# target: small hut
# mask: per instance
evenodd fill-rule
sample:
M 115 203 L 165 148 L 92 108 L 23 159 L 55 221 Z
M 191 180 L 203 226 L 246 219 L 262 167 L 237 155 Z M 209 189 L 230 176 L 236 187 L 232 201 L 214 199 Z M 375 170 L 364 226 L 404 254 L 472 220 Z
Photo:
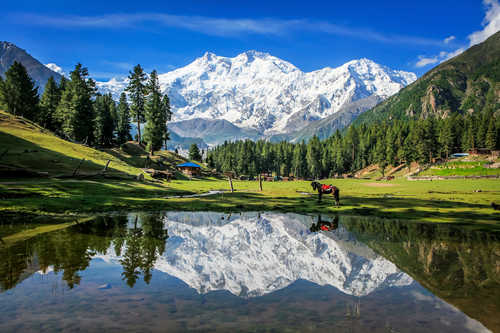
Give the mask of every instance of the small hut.
M 185 162 L 187 163 L 183 163 L 176 166 L 179 170 L 179 171 L 188 176 L 199 176 L 201 173 L 201 166 L 191 162 Z

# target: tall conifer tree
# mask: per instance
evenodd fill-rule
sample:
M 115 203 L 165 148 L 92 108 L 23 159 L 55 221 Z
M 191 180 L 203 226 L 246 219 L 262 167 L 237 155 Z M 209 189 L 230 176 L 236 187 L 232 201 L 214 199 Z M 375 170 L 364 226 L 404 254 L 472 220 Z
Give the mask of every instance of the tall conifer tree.
M 98 95 L 95 100 L 95 127 L 94 131 L 95 141 L 97 145 L 104 146 L 111 146 L 114 136 L 114 122 L 112 112 L 112 104 L 114 105 L 111 95 Z
M 79 63 L 78 63 L 70 74 L 71 80 L 65 84 L 65 88 L 62 94 L 61 99 L 56 111 L 56 118 L 61 124 L 61 134 L 74 141 L 86 143 L 90 145 L 94 143 L 94 111 L 92 97 L 96 93 L 95 83 L 92 79 L 88 78 L 88 70 Z
M 497 140 L 498 140 L 497 136 L 497 132 L 496 125 L 494 120 L 491 120 L 489 124 L 485 139 L 485 144 L 486 148 L 493 150 L 495 150 L 497 145 Z
M 141 143 L 141 122 L 145 122 L 145 96 L 147 93 L 147 91 L 145 83 L 147 79 L 146 75 L 143 70 L 139 63 L 134 68 L 129 74 L 129 83 L 126 90 L 129 94 L 129 97 L 131 101 L 131 105 L 130 109 L 132 117 L 133 117 L 137 124 L 138 142 Z
M 123 91 L 120 97 L 117 113 L 117 140 L 120 145 L 132 139 L 130 133 L 131 128 L 130 123 L 130 110 L 127 101 L 126 95 Z
M 147 144 L 147 149 L 152 155 L 155 150 L 159 150 L 162 147 L 166 133 L 166 122 L 165 118 L 166 114 L 162 100 L 162 95 L 160 91 L 160 87 L 156 70 L 151 73 L 147 86 L 148 95 L 147 97 L 145 107 L 146 122 L 145 127 L 144 139 Z
M 37 118 L 37 122 L 43 127 L 48 129 L 52 131 L 55 131 L 59 128 L 55 119 L 55 115 L 57 107 L 61 98 L 61 92 L 55 81 L 52 76 L 48 80 L 44 92 L 40 101 L 40 110 L 39 114 Z
M 191 145 L 189 151 L 189 159 L 197 161 L 201 161 L 202 156 L 201 155 L 198 146 L 194 143 L 192 144 Z
M 164 143 L 165 149 L 167 149 L 167 141 L 170 139 L 168 129 L 168 122 L 171 121 L 172 117 L 172 113 L 170 105 L 170 101 L 168 96 L 166 93 L 163 97 L 162 102 L 162 109 L 164 113 L 165 123 L 165 134 L 164 138 L 165 142 Z
M 319 179 L 321 172 L 321 155 L 322 157 L 321 148 L 321 144 L 318 137 L 315 134 L 309 142 L 307 146 L 307 152 L 306 157 L 309 168 L 309 171 L 312 176 Z
M 33 81 L 28 74 L 26 68 L 20 63 L 15 60 L 12 65 L 5 73 L 5 80 L 0 81 L 0 104 L 4 105 L 9 113 L 18 116 L 22 116 L 33 121 L 38 115 L 38 104 L 39 102 L 38 89 Z

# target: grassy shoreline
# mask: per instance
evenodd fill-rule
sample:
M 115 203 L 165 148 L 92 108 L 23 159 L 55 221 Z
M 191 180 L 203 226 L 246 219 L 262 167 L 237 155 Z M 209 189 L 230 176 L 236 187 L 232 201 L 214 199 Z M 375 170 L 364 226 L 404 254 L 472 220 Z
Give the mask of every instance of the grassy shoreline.
M 209 196 L 189 198 L 170 198 L 176 196 L 204 193 L 213 190 L 228 190 L 227 181 L 213 178 L 206 179 L 178 180 L 167 183 L 161 183 L 105 180 L 101 181 L 61 180 L 20 180 L 0 181 L 0 217 L 15 214 L 29 214 L 58 216 L 79 215 L 87 215 L 110 212 L 177 210 L 237 212 L 244 211 L 274 211 L 313 214 L 317 213 L 367 216 L 416 221 L 481 225 L 487 227 L 500 228 L 500 211 L 493 210 L 491 202 L 500 203 L 500 182 L 496 179 L 425 181 L 413 182 L 401 179 L 390 182 L 376 182 L 372 180 L 342 179 L 323 180 L 324 183 L 337 185 L 341 191 L 341 207 L 333 207 L 333 197 L 325 196 L 322 203 L 317 203 L 317 196 L 306 181 L 284 182 L 265 182 L 261 193 L 258 189 L 258 183 L 250 181 L 234 181 L 235 193 L 226 192 Z

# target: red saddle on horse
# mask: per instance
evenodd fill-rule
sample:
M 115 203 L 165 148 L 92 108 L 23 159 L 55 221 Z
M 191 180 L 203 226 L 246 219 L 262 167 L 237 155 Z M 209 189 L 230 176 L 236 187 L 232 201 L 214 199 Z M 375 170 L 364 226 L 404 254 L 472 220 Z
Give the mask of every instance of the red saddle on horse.
M 332 192 L 333 190 L 333 186 L 329 185 L 327 185 L 323 184 L 321 187 L 322 192 L 327 194 Z

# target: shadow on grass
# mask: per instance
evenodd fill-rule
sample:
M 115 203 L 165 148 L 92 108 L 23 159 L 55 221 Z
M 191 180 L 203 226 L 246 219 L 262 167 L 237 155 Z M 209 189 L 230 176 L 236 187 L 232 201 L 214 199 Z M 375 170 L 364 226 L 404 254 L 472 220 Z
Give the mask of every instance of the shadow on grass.
M 47 172 L 52 176 L 64 174 L 72 174 L 76 167 L 80 164 L 81 158 L 75 158 L 53 150 L 45 148 L 26 140 L 4 132 L 0 132 L 0 141 L 2 144 L 2 148 L 8 149 L 7 153 L 0 162 L 5 165 L 37 172 Z M 91 161 L 86 158 L 79 170 L 78 174 L 85 174 L 89 172 L 97 172 L 103 170 L 104 166 Z M 129 175 L 129 174 L 113 167 L 113 160 L 109 166 L 108 171 L 120 175 Z M 66 144 L 63 140 L 61 145 Z M 5 175 L 1 178 L 6 178 Z
M 485 204 L 399 197 L 385 198 L 362 198 L 351 196 L 341 196 L 341 207 L 336 208 L 332 197 L 323 197 L 323 202 L 317 203 L 317 196 L 279 196 L 273 197 L 259 192 L 240 192 L 217 194 L 211 196 L 192 198 L 165 198 L 171 196 L 193 194 L 193 192 L 166 187 L 160 184 L 148 183 L 146 189 L 136 182 L 126 181 L 109 181 L 103 182 L 87 181 L 34 184 L 29 187 L 15 190 L 16 195 L 2 200 L 0 207 L 5 211 L 18 209 L 27 212 L 50 212 L 59 213 L 64 212 L 87 213 L 111 211 L 138 210 L 150 211 L 173 210 L 240 212 L 241 211 L 275 211 L 318 214 L 338 212 L 339 214 L 369 216 L 406 220 L 426 220 L 458 223 L 490 225 L 500 229 L 500 215 Z M 37 193 L 37 196 L 29 195 L 23 196 L 23 193 Z

